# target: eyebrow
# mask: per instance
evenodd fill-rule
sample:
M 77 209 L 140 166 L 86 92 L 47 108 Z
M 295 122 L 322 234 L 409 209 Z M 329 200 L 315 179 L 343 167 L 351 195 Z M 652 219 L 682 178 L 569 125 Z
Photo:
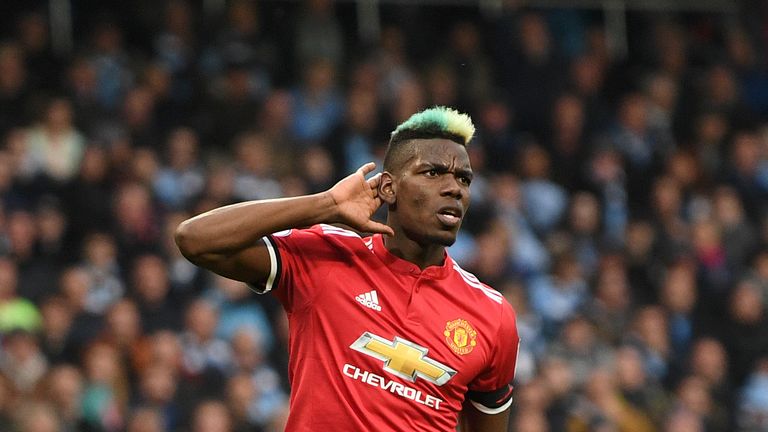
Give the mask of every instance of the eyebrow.
M 442 173 L 449 172 L 449 166 L 443 163 L 439 162 L 422 162 L 417 165 L 417 169 L 419 170 L 427 168 L 433 168 L 437 170 Z M 472 179 L 474 175 L 472 170 L 468 168 L 459 167 L 459 168 L 454 169 L 454 174 L 458 175 L 462 175 Z

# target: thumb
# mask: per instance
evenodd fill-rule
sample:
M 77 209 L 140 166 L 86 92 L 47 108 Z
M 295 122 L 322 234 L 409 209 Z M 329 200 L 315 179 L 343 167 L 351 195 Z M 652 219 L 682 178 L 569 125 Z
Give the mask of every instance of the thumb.
M 389 226 L 385 224 L 378 222 L 373 221 L 369 221 L 363 228 L 367 231 L 371 233 L 378 233 L 387 235 L 394 236 L 394 230 Z

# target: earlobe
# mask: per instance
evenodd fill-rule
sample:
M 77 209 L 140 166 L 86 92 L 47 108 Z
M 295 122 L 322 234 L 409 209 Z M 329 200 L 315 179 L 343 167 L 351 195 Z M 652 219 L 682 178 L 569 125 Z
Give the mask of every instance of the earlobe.
M 388 205 L 393 205 L 396 201 L 396 194 L 394 182 L 391 173 L 385 171 L 382 174 L 378 190 L 378 194 L 382 201 Z

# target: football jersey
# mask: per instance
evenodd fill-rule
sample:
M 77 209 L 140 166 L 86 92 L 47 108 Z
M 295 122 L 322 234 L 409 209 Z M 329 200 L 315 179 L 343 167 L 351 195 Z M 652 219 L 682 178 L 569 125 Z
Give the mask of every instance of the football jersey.
M 309 229 L 283 231 L 264 238 L 272 261 L 272 269 L 266 284 L 256 291 L 271 291 L 283 305 L 289 319 L 289 377 L 292 387 L 287 431 L 454 431 L 466 394 L 479 410 L 491 414 L 501 412 L 509 406 L 519 340 L 513 310 L 500 293 L 479 282 L 476 277 L 462 269 L 446 254 L 443 266 L 419 267 L 390 253 L 385 247 L 381 235 L 363 238 L 351 231 L 328 225 L 318 225 Z

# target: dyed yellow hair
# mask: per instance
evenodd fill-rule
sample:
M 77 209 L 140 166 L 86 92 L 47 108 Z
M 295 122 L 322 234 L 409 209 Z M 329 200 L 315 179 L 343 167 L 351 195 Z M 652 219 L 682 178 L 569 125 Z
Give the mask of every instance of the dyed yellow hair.
M 475 132 L 475 127 L 471 119 L 467 114 L 461 113 L 451 107 L 437 106 L 414 114 L 407 120 L 398 126 L 392 133 L 390 143 L 423 138 L 447 138 L 465 146 L 470 142 Z

